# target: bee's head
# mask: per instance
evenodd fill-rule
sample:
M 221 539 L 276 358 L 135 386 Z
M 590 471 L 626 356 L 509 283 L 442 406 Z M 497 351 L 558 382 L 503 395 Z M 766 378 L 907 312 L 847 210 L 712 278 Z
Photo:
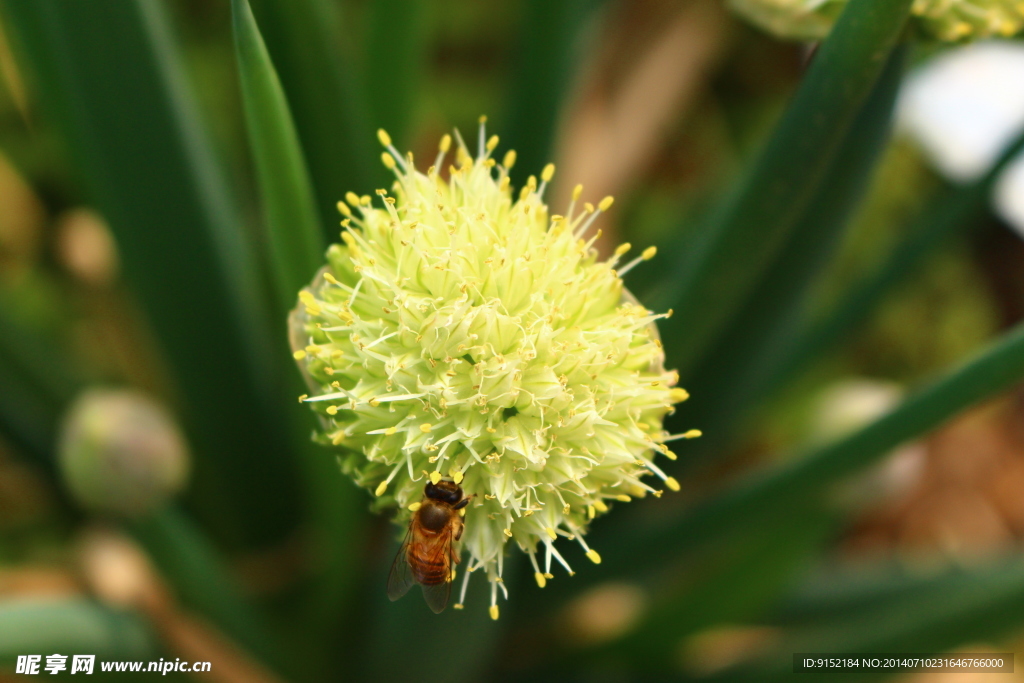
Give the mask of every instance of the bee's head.
M 441 480 L 435 484 L 428 481 L 425 487 L 424 493 L 427 498 L 452 505 L 457 504 L 463 497 L 462 489 L 456 484 L 450 481 Z

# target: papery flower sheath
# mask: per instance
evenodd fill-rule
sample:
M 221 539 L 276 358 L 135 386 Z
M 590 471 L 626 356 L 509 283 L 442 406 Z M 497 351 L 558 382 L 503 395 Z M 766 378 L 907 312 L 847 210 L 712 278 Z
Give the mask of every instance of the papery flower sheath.
M 515 545 L 530 557 L 538 584 L 543 588 L 555 562 L 571 572 L 563 541 L 576 543 L 595 564 L 601 557 L 584 539 L 589 522 L 613 505 L 680 486 L 655 463 L 655 456 L 676 457 L 665 444 L 672 439 L 699 436 L 697 429 L 673 437 L 662 429 L 663 417 L 688 394 L 676 385 L 678 374 L 664 369 L 664 355 L 654 322 L 667 315 L 647 311 L 623 286 L 622 275 L 656 254 L 653 247 L 622 264 L 630 245 L 621 245 L 608 260 L 599 259 L 590 230 L 595 218 L 612 205 L 612 198 L 580 206 L 582 190 L 578 185 L 564 215 L 551 215 L 542 198 L 555 170 L 550 164 L 515 193 L 508 178 L 516 153 L 509 151 L 500 164 L 492 157 L 498 137 L 486 138 L 482 119 L 476 156 L 458 139 L 454 164 L 442 172 L 453 140 L 445 135 L 434 163 L 424 173 L 415 169 L 411 155 L 400 155 L 382 130 L 383 162 L 397 177 L 391 190 L 378 190 L 376 199 L 349 193 L 338 206 L 343 216 L 342 243 L 329 247 L 326 265 L 301 295 L 290 320 L 293 351 L 312 391 L 302 398 L 321 418 L 320 440 L 342 448 L 342 470 L 377 497 L 378 507 L 396 509 L 396 521 L 405 522 L 422 498 L 426 481 L 452 480 L 473 498 L 466 510 L 459 608 L 472 573 L 487 575 L 492 617 L 497 618 L 506 545 Z

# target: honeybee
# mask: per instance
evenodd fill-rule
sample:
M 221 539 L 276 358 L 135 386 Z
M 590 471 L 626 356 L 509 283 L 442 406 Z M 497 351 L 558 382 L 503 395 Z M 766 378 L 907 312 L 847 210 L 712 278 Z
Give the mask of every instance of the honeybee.
M 428 482 L 424 490 L 424 497 L 418 509 L 413 513 L 405 539 L 393 563 L 388 579 L 387 592 L 389 599 L 393 601 L 403 596 L 415 582 L 420 584 L 427 604 L 433 612 L 439 613 L 445 609 L 450 596 L 455 566 L 461 561 L 454 543 L 460 540 L 464 527 L 460 511 L 468 505 L 472 497 L 464 497 L 462 489 L 453 482 L 441 480 L 436 483 Z

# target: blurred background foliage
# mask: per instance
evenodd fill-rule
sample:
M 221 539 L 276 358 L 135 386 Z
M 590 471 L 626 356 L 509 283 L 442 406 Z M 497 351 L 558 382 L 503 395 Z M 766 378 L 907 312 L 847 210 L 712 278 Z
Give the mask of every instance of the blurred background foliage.
M 1020 140 L 979 180 L 954 186 L 932 171 L 912 141 L 893 128 L 893 110 L 905 71 L 945 48 L 935 44 L 903 44 L 908 1 L 851 0 L 830 38 L 817 47 L 775 41 L 730 17 L 716 0 L 520 0 L 490 4 L 461 0 L 103 0 L 3 0 L 0 11 L 0 665 L 10 671 L 17 654 L 92 653 L 110 659 L 175 658 L 213 661 L 212 681 L 444 680 L 767 680 L 786 677 L 795 651 L 1013 651 L 1024 628 L 1024 399 L 1019 382 L 1024 373 L 1024 245 L 987 207 L 991 186 Z M 524 579 L 518 552 L 506 577 L 512 597 L 495 623 L 471 590 L 466 609 L 434 616 L 415 598 L 389 605 L 383 591 L 397 533 L 338 470 L 331 452 L 309 442 L 310 414 L 293 400 L 302 388 L 287 351 L 284 315 L 338 233 L 334 204 L 348 190 L 364 194 L 387 182 L 373 137 L 378 126 L 422 159 L 452 127 L 472 132 L 480 115 L 519 155 L 517 182 L 553 159 L 560 170 L 548 200 L 556 213 L 578 181 L 591 199 L 616 194 L 603 243 L 657 244 L 658 260 L 629 274 L 627 285 L 650 307 L 676 311 L 661 329 L 669 362 L 693 396 L 672 419 L 676 431 L 699 427 L 705 438 L 677 448 L 681 493 L 622 506 L 591 530 L 605 561 L 539 589 Z

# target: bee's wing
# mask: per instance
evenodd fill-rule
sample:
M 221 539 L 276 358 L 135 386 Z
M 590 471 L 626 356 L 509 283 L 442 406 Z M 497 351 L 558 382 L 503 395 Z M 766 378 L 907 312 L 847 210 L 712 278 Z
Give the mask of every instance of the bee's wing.
M 411 525 L 394 560 L 389 574 L 387 586 L 387 594 L 390 600 L 394 601 L 405 595 L 415 582 L 408 560 L 408 550 L 412 537 L 412 530 Z
M 435 613 L 441 613 L 447 605 L 450 597 L 452 585 L 452 572 L 454 568 L 453 541 L 453 531 L 450 524 L 440 537 L 435 541 L 430 558 L 433 562 L 445 562 L 448 569 L 448 577 L 444 582 L 433 585 L 422 585 L 423 595 L 430 609 Z

